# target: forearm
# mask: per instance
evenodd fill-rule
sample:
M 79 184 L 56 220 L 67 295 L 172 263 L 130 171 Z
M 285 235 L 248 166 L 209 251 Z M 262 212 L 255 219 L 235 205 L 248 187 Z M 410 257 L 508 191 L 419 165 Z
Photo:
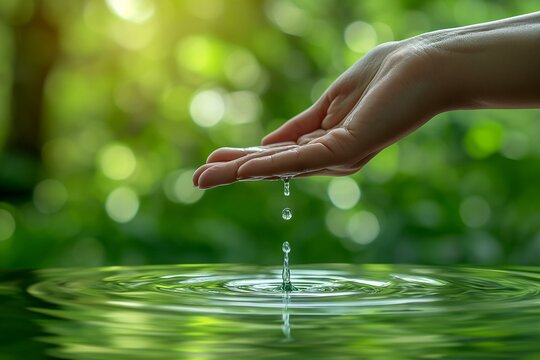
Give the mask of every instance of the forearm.
M 436 64 L 437 79 L 446 90 L 448 109 L 540 107 L 540 12 L 493 22 L 429 33 L 419 37 L 421 46 L 425 46 L 425 50 Z

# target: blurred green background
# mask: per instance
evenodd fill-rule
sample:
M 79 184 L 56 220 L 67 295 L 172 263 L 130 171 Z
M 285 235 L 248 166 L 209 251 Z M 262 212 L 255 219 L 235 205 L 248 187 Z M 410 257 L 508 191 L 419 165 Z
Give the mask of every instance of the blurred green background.
M 344 178 L 314 178 L 291 181 L 291 197 L 284 198 L 281 182 L 242 183 L 202 192 L 191 185 L 192 172 L 215 147 L 256 145 L 263 135 L 311 104 L 338 75 L 377 44 L 409 37 L 428 31 L 508 17 L 538 10 L 538 0 L 490 1 L 463 1 L 197 0 L 122 0 L 92 1 L 41 0 L 1 0 L 0 14 L 0 267 L 35 267 L 210 262 L 281 263 L 281 241 L 288 240 L 293 248 L 291 263 L 324 262 L 412 262 L 417 263 L 540 264 L 540 165 L 540 114 L 538 110 L 513 110 L 454 112 L 440 115 L 411 136 L 381 153 L 356 175 Z M 288 222 L 281 220 L 281 209 L 290 206 L 294 217 Z

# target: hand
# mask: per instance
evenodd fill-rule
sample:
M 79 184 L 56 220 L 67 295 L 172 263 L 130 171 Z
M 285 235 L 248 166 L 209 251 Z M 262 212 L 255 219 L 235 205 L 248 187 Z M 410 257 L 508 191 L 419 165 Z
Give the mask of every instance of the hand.
M 420 126 L 438 113 L 451 109 L 540 107 L 540 46 L 540 12 L 502 20 L 454 29 L 437 31 L 403 41 L 384 44 L 372 50 L 338 78 L 315 104 L 264 138 L 261 146 L 242 149 L 222 148 L 212 152 L 205 165 L 196 170 L 193 180 L 196 186 L 207 188 L 231 183 L 235 181 L 311 175 L 348 175 L 357 171 L 381 150 Z
M 372 50 L 338 78 L 314 105 L 287 122 L 263 139 L 262 146 L 246 148 L 220 148 L 210 155 L 206 163 L 194 173 L 194 184 L 202 189 L 237 181 L 312 175 L 348 175 L 357 171 L 381 150 L 416 128 L 437 113 L 438 95 L 434 85 L 434 65 L 421 44 L 410 41 L 384 44 Z

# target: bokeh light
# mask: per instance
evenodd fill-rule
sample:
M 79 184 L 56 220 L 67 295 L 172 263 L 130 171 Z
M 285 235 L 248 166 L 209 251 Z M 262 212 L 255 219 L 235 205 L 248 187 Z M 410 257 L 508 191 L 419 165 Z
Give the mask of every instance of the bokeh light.
M 347 232 L 349 236 L 352 241 L 358 244 L 364 245 L 368 244 L 377 238 L 379 234 L 380 230 L 380 225 L 378 220 L 376 216 L 372 213 L 368 211 L 359 211 L 351 216 L 348 222 L 347 227 Z
M 191 117 L 196 124 L 202 127 L 210 127 L 214 126 L 222 120 L 225 113 L 225 102 L 221 93 L 217 90 L 203 90 L 195 95 L 191 101 L 190 110 Z
M 108 196 L 105 203 L 105 208 L 110 218 L 119 223 L 125 223 L 131 221 L 137 213 L 139 209 L 139 199 L 137 193 L 129 187 L 119 187 L 111 192 Z
M 501 150 L 502 155 L 510 159 L 517 160 L 524 158 L 529 152 L 530 145 L 529 144 L 529 137 L 522 132 L 514 131 L 509 131 L 504 134 L 504 138 L 503 143 Z
M 45 179 L 36 186 L 34 190 L 34 205 L 41 213 L 50 214 L 60 211 L 68 199 L 68 193 L 66 187 L 59 181 L 52 179 Z
M 131 21 L 138 23 L 144 22 L 151 18 L 155 10 L 152 1 L 148 0 L 107 0 L 107 4 L 113 12 L 121 18 L 126 20 Z
M 334 235 L 339 237 L 343 237 L 347 236 L 347 222 L 348 218 L 347 214 L 343 212 L 343 211 L 333 207 L 328 210 L 326 214 L 325 219 L 326 225 L 329 231 Z
M 99 157 L 99 165 L 104 175 L 114 180 L 123 180 L 129 177 L 134 171 L 136 167 L 136 159 L 132 151 L 128 146 L 117 143 L 110 144 L 101 150 Z
M 308 29 L 308 21 L 306 13 L 294 3 L 290 1 L 278 0 L 271 0 L 266 2 L 266 13 L 270 20 L 284 32 L 293 35 L 303 35 Z
M 460 206 L 460 215 L 464 223 L 468 226 L 472 228 L 477 228 L 485 225 L 490 218 L 491 213 L 491 209 L 487 201 L 481 197 L 477 196 L 472 196 L 463 200 Z
M 328 195 L 333 205 L 340 209 L 351 209 L 357 204 L 360 199 L 361 194 L 360 189 L 358 185 L 352 178 L 348 177 L 339 177 L 331 180 L 328 189 Z
M 228 94 L 226 98 L 226 114 L 225 121 L 232 124 L 242 124 L 255 122 L 259 117 L 262 111 L 262 105 L 260 99 L 254 92 L 246 91 L 236 91 Z
M 369 24 L 361 21 L 357 21 L 348 25 L 345 30 L 344 36 L 345 42 L 350 49 L 355 52 L 360 53 L 366 53 L 377 45 L 377 33 L 374 28 Z
M 198 201 L 204 195 L 204 191 L 193 186 L 192 179 L 194 171 L 193 169 L 189 169 L 185 170 L 180 170 L 172 172 L 166 177 L 163 185 L 165 194 L 169 200 L 177 203 L 192 204 Z
M 181 68 L 206 77 L 217 77 L 223 75 L 223 64 L 228 54 L 223 44 L 218 40 L 211 37 L 200 35 L 194 35 L 183 39 L 177 44 L 176 55 L 177 62 Z
M 16 227 L 16 223 L 14 218 L 10 212 L 4 209 L 0 209 L 0 241 L 6 240 L 10 238 L 11 238 L 15 231 Z
M 255 85 L 261 76 L 262 70 L 258 62 L 252 54 L 245 50 L 236 50 L 229 55 L 224 65 L 225 74 L 232 84 L 238 88 L 244 89 L 252 87 Z
M 477 123 L 468 131 L 464 139 L 465 148 L 470 155 L 475 158 L 484 158 L 498 151 L 502 145 L 503 131 L 501 124 L 494 121 L 487 121 L 485 122 Z

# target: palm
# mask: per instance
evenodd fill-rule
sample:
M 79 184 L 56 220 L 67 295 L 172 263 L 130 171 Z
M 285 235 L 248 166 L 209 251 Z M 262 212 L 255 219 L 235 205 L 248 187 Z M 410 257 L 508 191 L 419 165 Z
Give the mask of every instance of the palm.
M 238 180 L 272 178 L 288 176 L 328 175 L 348 175 L 357 171 L 379 151 L 429 118 L 424 106 L 418 106 L 422 82 L 415 82 L 421 70 L 418 66 L 411 67 L 413 56 L 408 52 L 404 56 L 396 53 L 399 48 L 395 42 L 377 47 L 340 76 L 315 104 L 283 125 L 263 139 L 262 146 L 241 149 L 235 148 L 222 148 L 215 151 L 209 156 L 207 163 L 195 172 L 194 183 L 203 188 L 231 183 Z M 389 106 L 390 101 L 394 103 L 394 107 Z

